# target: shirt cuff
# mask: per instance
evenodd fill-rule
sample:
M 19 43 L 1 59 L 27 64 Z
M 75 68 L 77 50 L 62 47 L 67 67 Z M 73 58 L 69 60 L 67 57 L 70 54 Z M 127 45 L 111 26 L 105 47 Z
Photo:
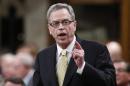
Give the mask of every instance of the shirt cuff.
M 81 68 L 78 68 L 77 71 L 78 74 L 82 74 L 83 70 L 85 66 L 85 60 Z

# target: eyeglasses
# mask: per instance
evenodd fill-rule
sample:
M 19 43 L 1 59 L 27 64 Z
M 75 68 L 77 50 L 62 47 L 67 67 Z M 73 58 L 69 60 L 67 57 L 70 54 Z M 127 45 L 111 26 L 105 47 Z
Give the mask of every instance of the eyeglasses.
M 73 21 L 74 23 L 74 21 L 66 19 L 59 21 L 53 21 L 52 23 L 48 23 L 51 24 L 49 25 L 55 28 L 58 28 L 60 26 L 60 22 L 63 26 L 67 26 L 70 25 Z

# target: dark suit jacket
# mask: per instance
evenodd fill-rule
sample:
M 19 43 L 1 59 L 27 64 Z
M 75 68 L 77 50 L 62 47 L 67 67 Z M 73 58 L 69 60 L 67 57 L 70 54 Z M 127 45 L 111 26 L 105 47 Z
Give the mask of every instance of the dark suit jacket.
M 76 72 L 77 71 L 77 67 L 72 57 L 69 63 L 63 84 L 63 86 L 116 86 L 115 75 L 115 70 L 113 66 L 111 61 L 110 56 L 107 49 L 104 45 L 99 44 L 95 42 L 88 41 L 82 40 L 77 39 L 77 40 L 81 45 L 85 52 L 85 59 L 86 63 L 82 74 L 81 75 Z M 54 45 L 50 46 L 50 47 L 45 49 L 38 54 L 35 65 L 35 72 L 33 78 L 33 86 L 58 86 L 58 82 L 56 72 L 56 54 L 57 48 L 55 43 Z

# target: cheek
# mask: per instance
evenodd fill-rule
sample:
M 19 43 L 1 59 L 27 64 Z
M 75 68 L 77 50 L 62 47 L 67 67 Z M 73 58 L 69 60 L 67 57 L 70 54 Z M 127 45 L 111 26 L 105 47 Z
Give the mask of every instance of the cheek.
M 119 78 L 120 76 L 120 79 L 125 80 L 127 79 L 125 78 L 129 77 L 125 74 L 120 74 Z
M 55 39 L 57 32 L 56 31 L 52 31 L 52 35 Z
M 71 27 L 68 29 L 68 33 L 74 34 L 76 30 L 76 28 L 75 27 Z

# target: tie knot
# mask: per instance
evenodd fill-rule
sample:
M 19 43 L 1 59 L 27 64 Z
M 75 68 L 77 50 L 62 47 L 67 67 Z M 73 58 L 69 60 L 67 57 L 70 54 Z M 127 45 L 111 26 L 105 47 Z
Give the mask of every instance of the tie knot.
M 64 56 L 68 53 L 67 52 L 66 50 L 62 50 L 61 55 Z

